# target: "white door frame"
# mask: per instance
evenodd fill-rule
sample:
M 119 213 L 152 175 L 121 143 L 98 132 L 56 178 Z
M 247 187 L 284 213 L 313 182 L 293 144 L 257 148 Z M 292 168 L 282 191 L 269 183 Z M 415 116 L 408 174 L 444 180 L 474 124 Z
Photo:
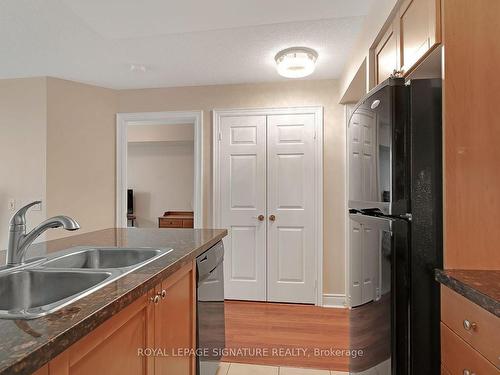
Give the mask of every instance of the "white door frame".
M 213 140 L 212 144 L 213 150 L 213 227 L 221 227 L 221 207 L 220 184 L 220 151 L 219 142 L 221 118 L 225 117 L 259 115 L 265 116 L 270 115 L 313 114 L 315 127 L 315 196 L 315 211 L 314 215 L 315 219 L 315 242 L 314 247 L 316 251 L 316 306 L 323 306 L 323 106 L 308 106 L 306 107 L 273 108 L 237 109 L 219 109 L 213 110 Z
M 345 305 L 348 309 L 352 307 L 350 291 L 350 264 L 351 260 L 350 247 L 350 239 L 351 233 L 350 228 L 349 205 L 348 203 L 349 199 L 349 177 L 350 179 L 349 170 L 350 142 L 349 139 L 349 121 L 355 104 L 348 104 L 344 105 L 345 126 L 346 154 L 345 183 L 345 197 L 344 201 L 345 223 L 345 273 Z
M 126 113 L 117 113 L 116 118 L 116 195 L 116 227 L 121 228 L 127 228 L 127 222 L 126 218 L 127 206 L 127 127 L 129 124 L 140 125 L 169 125 L 193 123 L 194 127 L 194 195 L 193 199 L 194 221 L 194 228 L 202 228 L 203 208 L 203 111 L 170 111 L 168 112 L 148 112 Z

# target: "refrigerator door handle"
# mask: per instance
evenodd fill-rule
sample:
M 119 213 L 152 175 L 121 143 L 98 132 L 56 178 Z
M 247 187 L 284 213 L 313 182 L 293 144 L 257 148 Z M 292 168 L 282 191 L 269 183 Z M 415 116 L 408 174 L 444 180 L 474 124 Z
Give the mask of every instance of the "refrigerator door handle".
M 404 213 L 406 214 L 394 215 L 387 215 L 383 214 L 377 215 L 373 215 L 373 217 L 385 218 L 391 220 L 402 220 L 407 222 L 411 222 L 412 220 L 412 214 L 410 213 Z
M 411 222 L 412 220 L 412 214 L 410 213 L 406 213 L 404 214 L 398 215 L 398 218 Z

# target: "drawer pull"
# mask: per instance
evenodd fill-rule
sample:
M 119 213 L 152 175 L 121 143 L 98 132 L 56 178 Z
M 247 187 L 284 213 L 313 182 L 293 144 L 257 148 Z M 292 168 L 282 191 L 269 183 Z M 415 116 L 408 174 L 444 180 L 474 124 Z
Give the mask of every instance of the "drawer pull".
M 156 296 L 150 298 L 151 302 L 155 303 L 153 304 L 158 304 L 160 300 L 160 295 L 156 294 L 158 295 L 154 295 Z
M 463 370 L 463 375 L 476 375 L 475 373 L 470 370 L 466 369 Z
M 469 331 L 474 330 L 476 330 L 477 326 L 478 325 L 474 322 L 470 322 L 469 320 L 465 319 L 463 322 L 463 326 L 465 330 Z M 464 371 L 464 375 L 466 375 L 465 373 Z

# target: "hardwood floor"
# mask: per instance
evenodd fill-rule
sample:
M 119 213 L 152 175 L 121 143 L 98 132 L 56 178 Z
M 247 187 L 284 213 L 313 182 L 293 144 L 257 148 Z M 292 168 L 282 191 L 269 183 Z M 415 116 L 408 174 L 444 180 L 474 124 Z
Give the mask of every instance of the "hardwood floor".
M 390 295 L 385 295 L 378 301 L 369 303 L 352 309 L 323 308 L 309 305 L 286 304 L 258 302 L 225 301 L 226 346 L 231 352 L 222 361 L 263 365 L 299 367 L 351 372 L 356 373 L 376 368 L 382 374 L 390 374 Z M 342 349 L 363 350 L 361 356 L 334 355 L 330 352 L 314 352 L 317 348 L 326 350 L 333 349 Z
M 226 332 L 226 348 L 234 352 L 222 359 L 226 362 L 298 367 L 345 371 L 349 371 L 349 356 L 335 356 L 330 353 L 315 353 L 313 349 L 318 348 L 326 350 L 333 349 L 349 349 L 349 309 L 324 308 L 308 305 L 285 304 L 257 302 L 225 301 Z M 261 354 L 255 349 L 262 349 Z M 282 350 L 281 355 L 277 350 Z

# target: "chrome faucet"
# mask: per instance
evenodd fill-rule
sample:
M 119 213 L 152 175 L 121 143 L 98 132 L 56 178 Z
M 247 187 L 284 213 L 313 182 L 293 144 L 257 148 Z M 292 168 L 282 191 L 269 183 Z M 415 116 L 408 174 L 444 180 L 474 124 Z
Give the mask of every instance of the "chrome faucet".
M 7 266 L 17 266 L 24 263 L 27 249 L 33 242 L 38 237 L 45 231 L 51 228 L 55 228 L 62 227 L 67 230 L 71 231 L 78 230 L 80 227 L 78 223 L 70 217 L 64 216 L 56 216 L 45 220 L 28 233 L 26 235 L 26 213 L 29 208 L 33 206 L 41 203 L 41 201 L 35 201 L 19 209 L 13 216 L 10 221 L 9 237 L 7 255 Z

